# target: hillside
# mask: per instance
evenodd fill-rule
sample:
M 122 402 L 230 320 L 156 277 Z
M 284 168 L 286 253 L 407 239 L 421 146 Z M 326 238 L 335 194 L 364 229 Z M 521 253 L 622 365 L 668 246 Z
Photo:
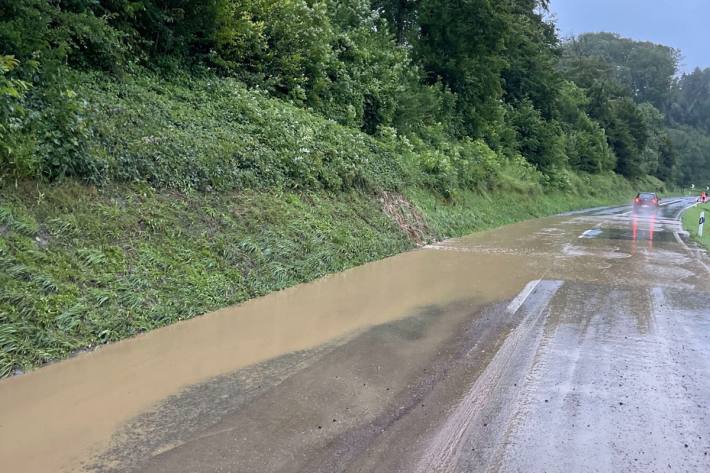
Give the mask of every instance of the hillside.
M 441 239 L 520 220 L 578 208 L 625 201 L 638 189 L 664 190 L 710 176 L 710 166 L 694 161 L 708 141 L 701 116 L 685 116 L 679 104 L 688 100 L 676 79 L 677 51 L 604 34 L 583 36 L 578 43 L 562 42 L 544 13 L 545 2 L 518 0 L 493 8 L 487 0 L 456 3 L 433 0 L 402 2 L 357 0 L 277 1 L 190 0 L 111 2 L 30 0 L 0 4 L 0 283 L 0 377 L 86 349 Z M 705 80 L 701 73 L 684 81 Z M 649 67 L 655 57 L 664 67 Z
M 457 190 L 454 196 L 444 197 L 435 187 L 453 184 L 423 170 L 428 154 L 387 138 L 373 138 L 271 98 L 248 91 L 231 80 L 214 79 L 184 83 L 167 83 L 144 77 L 119 84 L 86 79 L 81 91 L 89 100 L 86 113 L 101 126 L 88 143 L 93 155 L 106 158 L 94 161 L 97 185 L 68 180 L 50 183 L 29 180 L 5 181 L 0 190 L 0 312 L 2 316 L 0 374 L 5 375 L 65 356 L 73 352 L 126 337 L 373 260 L 415 248 L 419 244 L 532 217 L 623 200 L 634 191 L 622 177 L 565 174 L 565 188 L 550 188 L 543 175 L 521 163 L 469 164 L 468 172 L 491 173 L 478 190 Z M 259 165 L 238 167 L 246 147 Z M 124 177 L 120 173 L 154 176 L 148 182 Z

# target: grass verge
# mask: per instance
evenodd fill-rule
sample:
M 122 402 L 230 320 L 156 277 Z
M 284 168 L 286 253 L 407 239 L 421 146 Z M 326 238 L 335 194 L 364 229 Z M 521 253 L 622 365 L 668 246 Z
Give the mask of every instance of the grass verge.
M 65 357 L 75 351 L 118 340 L 339 271 L 414 248 L 417 244 L 400 220 L 383 211 L 383 198 L 359 192 L 334 193 L 232 191 L 218 193 L 159 191 L 147 185 L 92 187 L 70 182 L 51 185 L 27 182 L 0 188 L 0 376 L 5 376 Z M 580 208 L 627 200 L 632 187 L 625 181 L 607 183 L 617 191 L 600 191 L 595 194 L 522 194 L 461 192 L 455 201 L 445 200 L 430 191 L 418 188 L 406 191 L 402 202 L 414 204 L 424 240 L 442 239 L 529 218 Z
M 690 233 L 692 239 L 710 250 L 710 204 L 697 205 L 685 211 L 682 217 L 683 228 Z M 704 234 L 701 238 L 698 234 L 700 216 L 703 211 L 705 212 L 706 218 L 709 222 L 704 227 Z
M 521 158 L 497 154 L 481 141 L 455 141 L 433 133 L 427 141 L 399 136 L 387 129 L 372 137 L 249 89 L 231 79 L 204 78 L 167 80 L 146 75 L 110 80 L 98 75 L 77 73 L 74 82 L 80 97 L 62 129 L 48 134 L 67 151 L 15 166 L 15 173 L 0 168 L 0 377 L 60 359 L 76 351 L 114 341 L 410 249 L 420 243 L 573 209 L 625 201 L 637 190 L 662 188 L 663 183 L 648 177 L 637 189 L 616 174 L 578 175 L 565 168 L 542 173 Z M 95 187 L 66 180 L 48 184 L 46 179 L 23 181 L 21 176 L 58 175 L 69 169 Z M 30 130 L 29 142 L 37 140 L 37 130 Z

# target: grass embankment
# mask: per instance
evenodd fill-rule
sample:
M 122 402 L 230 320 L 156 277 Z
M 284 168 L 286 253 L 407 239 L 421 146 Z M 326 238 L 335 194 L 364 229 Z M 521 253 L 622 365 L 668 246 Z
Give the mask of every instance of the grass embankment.
M 94 188 L 76 184 L 40 185 L 27 183 L 18 187 L 8 186 L 0 190 L 0 283 L 0 311 L 5 319 L 0 327 L 0 375 L 64 357 L 76 350 L 114 341 L 354 266 L 415 248 L 415 241 L 382 210 L 380 199 L 355 192 L 338 194 L 285 192 L 277 194 L 255 192 L 193 193 L 160 192 L 144 186 Z M 629 190 L 594 196 L 559 194 L 525 197 L 520 195 L 467 193 L 455 204 L 419 188 L 407 193 L 425 218 L 426 228 L 422 229 L 427 239 L 454 236 L 523 219 L 626 199 Z
M 472 232 L 500 226 L 524 220 L 552 215 L 568 211 L 606 205 L 627 203 L 637 188 L 649 188 L 657 183 L 652 180 L 643 180 L 635 185 L 617 176 L 588 177 L 579 180 L 586 185 L 566 192 L 554 191 L 535 194 L 530 194 L 513 191 L 501 191 L 492 193 L 470 192 L 461 193 L 456 201 L 445 201 L 429 191 L 419 188 L 406 191 L 407 195 L 425 215 L 428 225 L 433 228 L 438 239 L 461 236 Z
M 87 126 L 83 135 L 81 161 L 73 162 L 95 186 L 68 181 L 49 183 L 8 179 L 0 182 L 0 377 L 66 356 L 75 351 L 110 342 L 412 248 L 419 242 L 454 236 L 528 218 L 579 208 L 624 201 L 635 191 L 629 182 L 615 175 L 580 176 L 564 171 L 551 180 L 520 161 L 506 161 L 479 142 L 432 144 L 383 135 L 376 139 L 245 89 L 234 81 L 202 81 L 176 85 L 147 78 L 123 83 L 80 81 Z M 659 182 L 645 182 L 641 187 L 657 186 Z
M 690 233 L 692 239 L 700 243 L 706 248 L 710 250 L 710 204 L 700 204 L 685 211 L 682 217 L 682 220 L 684 229 Z M 698 236 L 700 214 L 704 211 L 707 219 L 706 223 L 704 227 L 704 233 L 702 238 Z

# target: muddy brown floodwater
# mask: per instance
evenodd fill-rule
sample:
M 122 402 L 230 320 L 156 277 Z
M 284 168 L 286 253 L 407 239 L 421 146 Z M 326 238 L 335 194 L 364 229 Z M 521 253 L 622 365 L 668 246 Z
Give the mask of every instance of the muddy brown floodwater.
M 446 242 L 367 265 L 124 341 L 0 382 L 0 456 L 3 472 L 279 472 L 390 471 L 413 472 L 506 471 L 650 471 L 657 470 L 709 471 L 710 429 L 706 411 L 710 400 L 710 280 L 703 254 L 685 244 L 676 216 L 690 201 L 678 199 L 650 214 L 637 214 L 627 207 L 601 209 L 527 222 Z
M 365 266 L 156 331 L 88 353 L 0 383 L 0 455 L 9 471 L 39 472 L 56 471 L 74 471 L 91 456 L 107 446 L 112 434 L 123 422 L 183 387 L 293 351 L 308 349 L 359 330 L 409 315 L 420 308 L 467 298 L 482 304 L 512 296 L 527 280 L 522 271 L 515 275 L 508 275 L 502 269 L 515 263 L 513 258 L 494 255 L 472 255 L 463 261 L 454 253 L 415 251 Z

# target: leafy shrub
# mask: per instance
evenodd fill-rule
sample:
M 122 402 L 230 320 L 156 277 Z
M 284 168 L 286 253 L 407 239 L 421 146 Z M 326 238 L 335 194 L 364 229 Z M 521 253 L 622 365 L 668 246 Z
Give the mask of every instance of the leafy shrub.
M 95 67 L 107 70 L 116 70 L 117 66 L 124 63 L 126 49 L 122 33 L 109 24 L 110 17 L 99 11 L 98 3 L 90 0 L 23 0 L 0 2 L 0 54 L 14 54 L 22 61 L 39 58 L 48 73 L 59 65 L 67 63 L 78 67 Z
M 428 127 L 423 134 L 425 141 L 416 137 L 412 138 L 414 154 L 418 158 L 425 185 L 448 197 L 454 196 L 458 190 L 483 190 L 495 188 L 502 166 L 502 158 L 496 153 L 483 141 L 466 139 L 459 141 L 451 141 L 441 127 Z
M 511 124 L 517 135 L 518 148 L 521 154 L 532 163 L 544 170 L 566 166 L 566 161 L 563 146 L 563 135 L 560 125 L 555 121 L 544 120 L 539 110 L 535 109 L 530 101 L 525 100 L 512 109 L 509 115 Z
M 195 189 L 272 188 L 347 190 L 355 187 L 364 189 L 397 188 L 403 184 L 401 157 L 372 137 L 352 130 L 293 106 L 248 90 L 238 81 L 230 79 L 211 79 L 166 82 L 149 76 L 120 83 L 101 81 L 87 75 L 80 80 L 80 93 L 89 103 L 87 120 L 93 124 L 92 156 L 105 162 L 110 179 L 126 181 L 146 181 L 159 188 Z
M 308 2 L 304 0 L 277 1 L 273 0 L 251 0 L 244 2 L 229 2 L 221 14 L 212 61 L 226 72 L 241 79 L 250 86 L 265 89 L 278 96 L 309 107 L 342 124 L 353 126 L 374 135 L 379 126 L 388 126 L 393 123 L 399 92 L 402 88 L 403 77 L 411 66 L 407 51 L 396 46 L 367 0 Z
M 229 2 L 220 14 L 213 61 L 236 75 L 252 86 L 260 86 L 301 103 L 306 101 L 308 91 L 314 90 L 325 78 L 325 72 L 332 53 L 330 49 L 333 33 L 327 13 L 327 4 L 322 1 L 308 2 L 304 0 L 249 0 Z
M 568 162 L 574 169 L 589 173 L 598 173 L 613 170 L 616 163 L 616 159 L 611 148 L 608 143 L 605 131 L 598 122 L 592 120 L 585 111 L 590 102 L 584 90 L 569 82 L 565 82 L 562 87 L 557 101 L 557 115 L 564 131 L 564 149 Z
M 56 82 L 55 87 L 47 87 L 33 98 L 33 107 L 38 111 L 34 117 L 31 130 L 37 139 L 35 154 L 41 174 L 52 180 L 66 176 L 76 177 L 95 184 L 102 182 L 106 178 L 105 164 L 96 159 L 89 150 L 92 132 L 87 114 L 87 102 L 77 92 Z
M 96 159 L 89 151 L 92 130 L 88 121 L 86 101 L 61 81 L 57 80 L 50 86 L 39 87 L 29 93 L 29 85 L 24 81 L 7 78 L 3 75 L 0 85 L 0 136 L 2 144 L 0 151 L 0 163 L 6 164 L 3 170 L 15 178 L 43 176 L 51 180 L 67 176 L 80 178 L 88 182 L 99 183 L 105 178 L 105 164 Z M 12 57 L 4 57 L 0 69 L 6 75 L 17 63 Z
M 2 169 L 0 176 L 8 172 L 16 177 L 30 175 L 34 175 L 36 171 L 34 163 L 27 158 L 28 154 L 25 150 L 26 144 L 26 136 L 24 132 L 27 119 L 27 110 L 25 106 L 26 95 L 30 88 L 30 84 L 25 81 L 12 77 L 12 72 L 20 65 L 19 61 L 12 56 L 0 56 L 0 165 Z
M 585 115 L 580 118 L 576 128 L 573 128 L 565 134 L 565 152 L 569 163 L 573 168 L 584 172 L 593 173 L 598 173 L 614 169 L 616 159 L 607 141 L 605 131 L 595 122 Z
M 36 141 L 33 152 L 37 165 L 35 172 L 51 179 L 69 176 L 97 184 L 110 180 L 127 182 L 142 181 L 158 188 L 193 189 L 279 188 L 342 191 L 355 188 L 367 190 L 399 189 L 407 185 L 426 185 L 446 196 L 454 195 L 457 189 L 495 188 L 503 159 L 481 140 L 452 141 L 443 125 L 422 128 L 422 138 L 399 135 L 393 128 L 381 127 L 377 137 L 371 137 L 247 89 L 236 80 L 207 78 L 199 80 L 165 81 L 153 76 L 118 81 L 99 79 L 96 75 L 74 74 L 68 80 L 74 83 L 74 89 L 47 89 L 33 98 L 36 120 L 31 124 Z

